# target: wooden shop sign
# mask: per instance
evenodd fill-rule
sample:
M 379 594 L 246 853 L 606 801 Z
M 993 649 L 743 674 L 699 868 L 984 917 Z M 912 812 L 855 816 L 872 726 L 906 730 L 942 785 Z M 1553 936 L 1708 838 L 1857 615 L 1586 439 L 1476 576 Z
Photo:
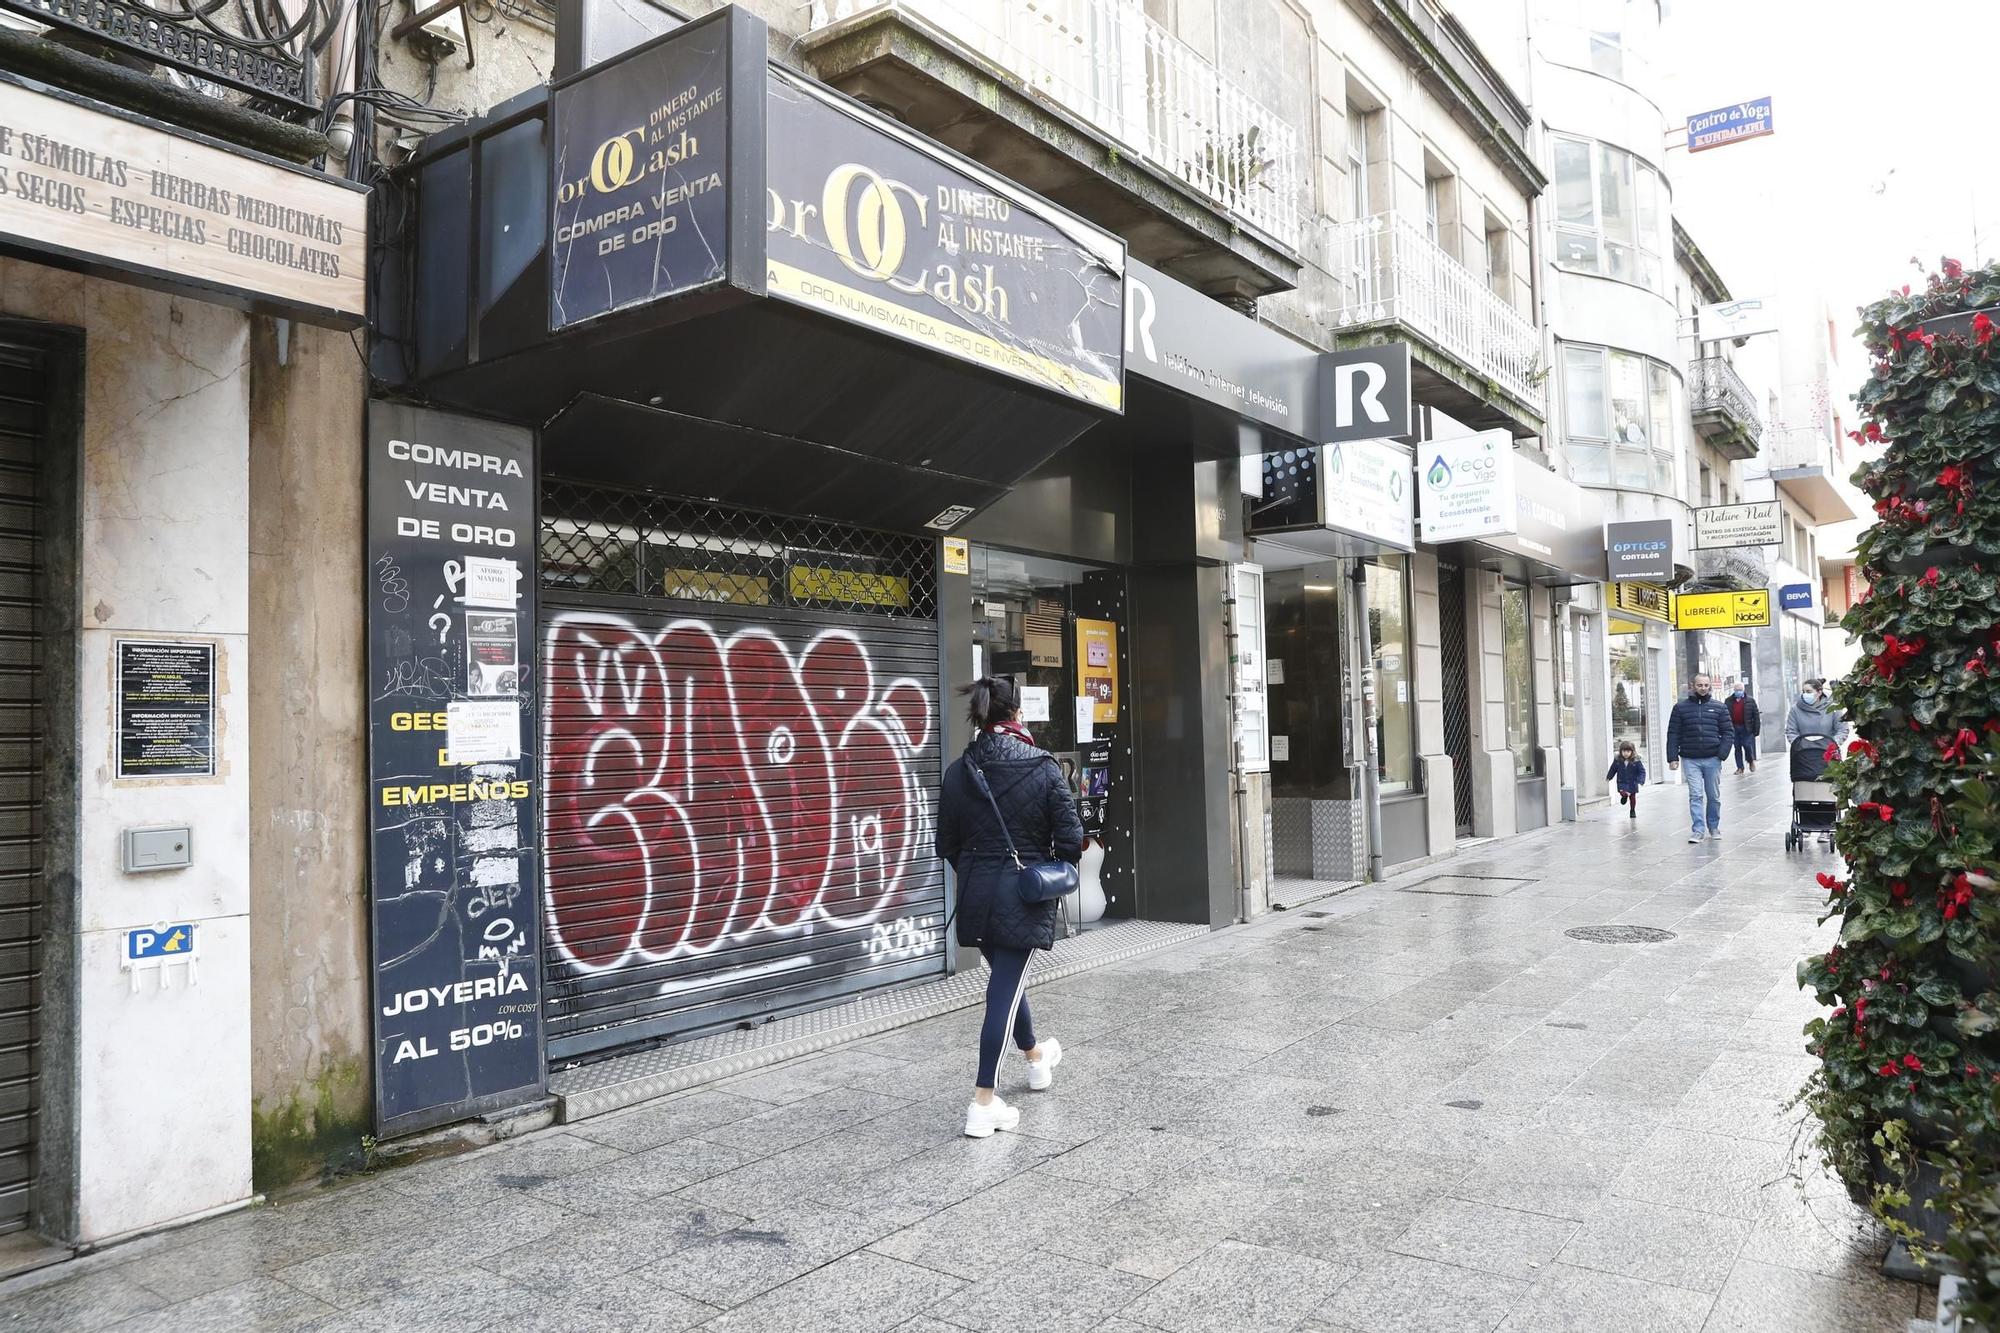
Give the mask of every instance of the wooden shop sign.
M 337 327 L 358 327 L 365 312 L 366 195 L 361 187 L 15 79 L 0 79 L 0 247 L 68 268 L 179 292 L 221 304 Z

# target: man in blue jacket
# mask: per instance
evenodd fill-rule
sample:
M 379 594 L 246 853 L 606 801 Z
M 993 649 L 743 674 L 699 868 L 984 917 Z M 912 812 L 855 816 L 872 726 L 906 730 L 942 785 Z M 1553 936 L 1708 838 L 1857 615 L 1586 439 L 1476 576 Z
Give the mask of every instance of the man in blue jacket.
M 1731 753 L 1735 727 L 1728 706 L 1711 697 L 1711 680 L 1706 674 L 1696 675 L 1691 696 L 1677 703 L 1670 716 L 1665 743 L 1669 769 L 1678 769 L 1683 759 L 1688 765 L 1687 785 L 1691 823 L 1689 843 L 1700 843 L 1704 836 L 1704 805 L 1706 837 L 1720 839 L 1721 805 L 1720 778 L 1723 759 Z

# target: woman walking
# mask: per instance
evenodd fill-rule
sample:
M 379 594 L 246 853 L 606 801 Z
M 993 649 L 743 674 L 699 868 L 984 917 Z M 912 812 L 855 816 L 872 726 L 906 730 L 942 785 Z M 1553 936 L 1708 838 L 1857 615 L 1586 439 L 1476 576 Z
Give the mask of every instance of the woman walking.
M 990 970 L 974 1094 L 966 1114 L 964 1134 L 978 1138 L 1018 1127 L 1019 1112 L 994 1092 L 998 1068 L 1008 1034 L 1026 1057 L 1030 1090 L 1047 1090 L 1063 1051 L 1054 1039 L 1037 1041 L 1024 990 L 1030 952 L 1052 949 L 1059 899 L 1029 904 L 1019 893 L 1020 874 L 1009 842 L 1023 861 L 1053 858 L 1075 863 L 1082 855 L 1084 836 L 1076 808 L 1054 757 L 1037 747 L 1018 718 L 1019 698 L 1011 681 L 984 677 L 963 688 L 975 737 L 961 758 L 950 765 L 944 776 L 936 845 L 937 854 L 952 865 L 957 878 L 957 940 L 961 947 L 980 949 Z M 992 796 L 981 791 L 975 766 Z

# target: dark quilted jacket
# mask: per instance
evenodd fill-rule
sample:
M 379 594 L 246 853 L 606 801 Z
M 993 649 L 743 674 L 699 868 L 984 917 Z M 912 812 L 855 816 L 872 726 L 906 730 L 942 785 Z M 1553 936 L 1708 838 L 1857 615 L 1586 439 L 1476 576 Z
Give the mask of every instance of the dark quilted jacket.
M 1075 864 L 1082 854 L 1084 835 L 1076 807 L 1053 756 L 1009 734 L 982 733 L 944 775 L 936 844 L 937 854 L 955 868 L 958 889 L 957 940 L 963 947 L 1052 948 L 1059 902 L 1026 905 L 1016 890 L 1018 876 L 991 806 L 966 769 L 967 756 L 983 770 L 1024 864 L 1052 856 Z

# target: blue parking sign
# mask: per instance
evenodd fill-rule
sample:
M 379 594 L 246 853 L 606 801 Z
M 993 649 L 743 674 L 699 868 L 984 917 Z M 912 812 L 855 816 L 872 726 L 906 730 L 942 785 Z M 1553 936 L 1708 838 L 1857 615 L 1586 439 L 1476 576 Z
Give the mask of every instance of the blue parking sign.
M 179 923 L 127 930 L 126 935 L 126 962 L 165 961 L 194 956 L 197 926 L 193 923 Z

